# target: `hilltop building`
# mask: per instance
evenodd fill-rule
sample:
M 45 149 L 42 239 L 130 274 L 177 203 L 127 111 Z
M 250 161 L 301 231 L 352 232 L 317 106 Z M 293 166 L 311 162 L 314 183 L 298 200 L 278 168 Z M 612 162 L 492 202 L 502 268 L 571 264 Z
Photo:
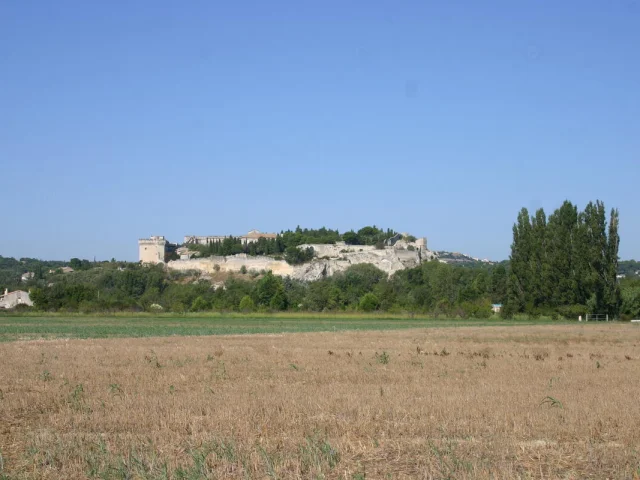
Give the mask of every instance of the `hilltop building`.
M 66 266 L 61 267 L 56 269 L 50 269 L 49 272 L 50 274 L 54 274 L 59 272 L 62 273 L 70 273 L 74 272 L 74 269 L 70 267 Z
M 372 264 L 389 275 L 406 268 L 411 268 L 436 257 L 427 247 L 427 239 L 423 237 L 419 238 L 406 234 L 395 235 L 383 245 L 351 245 L 342 241 L 331 244 L 304 244 L 297 247 L 301 249 L 311 248 L 313 252 L 313 259 L 300 265 L 291 265 L 280 255 L 250 255 L 246 253 L 239 253 L 225 256 L 217 255 L 209 255 L 203 256 L 197 247 L 209 245 L 233 237 L 245 246 L 255 243 L 262 239 L 276 239 L 278 234 L 253 230 L 242 236 L 198 236 L 188 235 L 184 237 L 184 243 L 178 247 L 168 242 L 164 236 L 156 236 L 139 240 L 139 258 L 142 263 L 151 264 L 165 264 L 168 269 L 179 271 L 196 271 L 207 274 L 214 274 L 218 272 L 251 272 L 272 271 L 274 275 L 285 276 L 304 281 L 312 281 L 344 271 L 356 264 Z
M 217 242 L 218 241 L 222 242 L 222 241 L 229 236 L 196 236 L 188 235 L 184 237 L 184 245 L 195 244 L 200 244 L 204 245 Z M 257 242 L 260 238 L 271 239 L 275 239 L 278 235 L 275 233 L 264 233 L 257 230 L 251 230 L 245 235 L 237 237 L 242 243 L 247 244 Z
M 150 238 L 144 239 L 139 239 L 138 243 L 139 247 L 139 261 L 142 263 L 153 264 L 166 263 L 171 255 L 176 251 L 177 245 L 169 243 L 164 236 L 151 236 Z
M 139 239 L 138 243 L 139 247 L 139 261 L 143 263 L 152 264 L 166 263 L 177 250 L 178 246 L 167 241 L 164 236 L 152 236 L 148 238 Z M 188 235 L 184 237 L 184 245 L 205 245 L 219 241 L 221 242 L 230 236 L 223 236 L 219 235 L 211 236 L 198 236 Z M 245 235 L 234 237 L 240 239 L 242 243 L 247 244 L 257 242 L 260 238 L 275 239 L 278 235 L 274 233 L 264 233 L 257 230 L 251 230 Z

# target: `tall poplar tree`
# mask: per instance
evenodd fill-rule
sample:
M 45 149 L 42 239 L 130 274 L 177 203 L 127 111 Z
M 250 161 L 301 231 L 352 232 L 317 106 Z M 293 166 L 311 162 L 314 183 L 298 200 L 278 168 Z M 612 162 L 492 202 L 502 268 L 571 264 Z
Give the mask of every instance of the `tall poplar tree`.
M 550 291 L 548 287 L 549 266 L 547 256 L 548 251 L 547 246 L 547 222 L 545 213 L 543 209 L 539 209 L 531 220 L 531 232 L 530 281 L 531 282 L 530 289 L 531 300 L 534 306 L 537 307 L 548 304 L 550 299 Z
M 604 205 L 601 201 L 596 201 L 596 203 L 589 202 L 585 208 L 584 213 L 584 223 L 585 233 L 587 269 L 583 274 L 586 281 L 586 291 L 589 296 L 587 300 L 587 306 L 591 313 L 602 313 L 605 309 L 605 277 L 607 253 L 607 240 L 606 217 Z
M 577 209 L 570 201 L 565 201 L 549 218 L 547 235 L 548 234 L 547 248 L 548 268 L 547 287 L 551 293 L 551 304 L 555 306 L 576 304 L 577 286 L 574 253 L 574 245 L 578 216 Z
M 507 288 L 507 303 L 506 307 L 507 311 L 516 313 L 524 311 L 530 301 L 531 273 L 530 263 L 531 259 L 531 225 L 528 210 L 523 207 L 517 218 L 517 222 L 513 227 L 513 242 L 511 247 L 510 266 Z
M 605 284 L 605 304 L 606 312 L 610 315 L 618 315 L 621 305 L 621 295 L 620 286 L 617 278 L 619 257 L 618 252 L 620 240 L 618 232 L 619 220 L 619 213 L 617 209 L 611 209 L 608 233 L 606 259 Z

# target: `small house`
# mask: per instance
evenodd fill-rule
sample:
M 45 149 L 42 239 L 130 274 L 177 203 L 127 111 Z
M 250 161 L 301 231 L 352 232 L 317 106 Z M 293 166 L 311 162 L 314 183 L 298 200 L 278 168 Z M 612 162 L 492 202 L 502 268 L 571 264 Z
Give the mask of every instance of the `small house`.
M 28 292 L 23 291 L 19 290 L 11 292 L 5 290 L 4 294 L 0 296 L 0 309 L 10 309 L 14 308 L 19 305 L 33 306 L 33 302 L 31 300 Z
M 33 272 L 26 272 L 21 276 L 21 280 L 22 282 L 26 282 L 34 278 L 35 277 L 35 273 Z

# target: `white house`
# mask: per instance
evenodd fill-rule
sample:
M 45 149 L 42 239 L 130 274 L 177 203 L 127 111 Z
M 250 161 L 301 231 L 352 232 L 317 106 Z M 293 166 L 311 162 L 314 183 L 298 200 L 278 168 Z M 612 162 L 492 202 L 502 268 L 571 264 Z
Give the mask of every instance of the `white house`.
M 66 266 L 55 269 L 50 269 L 48 273 L 53 274 L 57 272 L 57 271 L 61 271 L 61 273 L 69 273 L 74 272 L 74 269 L 70 267 Z
M 497 314 L 500 313 L 502 308 L 502 304 L 492 304 L 492 311 Z
M 29 306 L 33 306 L 33 302 L 31 300 L 28 292 L 23 291 L 19 290 L 11 292 L 5 290 L 4 294 L 0 296 L 0 309 L 12 309 L 21 304 Z
M 35 273 L 33 272 L 26 272 L 21 276 L 21 280 L 24 282 L 26 282 L 34 278 L 35 277 Z

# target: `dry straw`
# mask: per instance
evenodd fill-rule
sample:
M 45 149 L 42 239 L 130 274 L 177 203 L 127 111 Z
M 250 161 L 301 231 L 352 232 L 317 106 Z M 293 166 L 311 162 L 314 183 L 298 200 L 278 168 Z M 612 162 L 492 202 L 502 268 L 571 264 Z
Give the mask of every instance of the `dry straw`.
M 32 341 L 0 344 L 0 478 L 184 478 L 256 479 L 269 478 L 383 479 L 422 478 L 634 478 L 640 465 L 640 383 L 640 331 L 632 325 L 581 326 L 483 327 L 419 330 L 214 337 Z

